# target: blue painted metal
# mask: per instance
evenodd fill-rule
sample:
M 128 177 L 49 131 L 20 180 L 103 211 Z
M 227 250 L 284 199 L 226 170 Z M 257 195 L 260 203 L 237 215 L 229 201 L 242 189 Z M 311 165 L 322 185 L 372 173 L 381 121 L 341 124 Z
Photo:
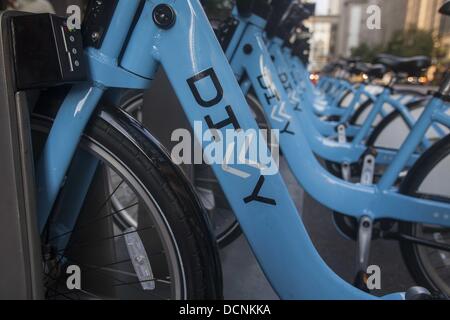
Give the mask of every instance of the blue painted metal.
M 388 89 L 384 89 L 382 93 L 376 97 L 366 91 L 364 85 L 360 85 L 356 90 L 353 90 L 354 97 L 342 116 L 340 123 L 346 124 L 352 116 L 362 96 L 365 96 L 375 102 L 374 106 L 365 121 L 363 127 L 355 127 L 349 126 L 347 134 L 348 137 L 354 137 L 352 144 L 355 148 L 359 148 L 370 135 L 374 124 L 378 116 L 385 117 L 389 114 L 383 109 L 386 104 L 391 106 L 399 112 L 406 123 L 412 129 L 416 121 L 406 106 L 397 99 L 390 98 L 392 92 Z M 281 52 L 281 47 L 282 43 L 280 39 L 275 39 L 271 44 L 271 52 L 276 58 L 275 63 L 282 72 L 286 72 L 289 63 L 283 60 L 283 55 Z M 311 115 L 310 119 L 321 135 L 332 137 L 332 133 L 335 129 L 336 123 L 325 122 L 316 118 Z M 297 59 L 284 55 L 285 59 L 296 61 L 293 65 L 303 76 L 302 82 L 307 84 L 310 93 L 314 91 L 311 84 L 308 80 L 308 73 L 300 61 Z M 328 160 L 342 163 L 341 154 L 331 155 L 319 147 L 319 150 L 313 148 L 314 151 Z M 392 155 L 386 154 L 386 150 L 380 149 L 378 159 L 379 164 L 389 164 L 393 158 Z M 333 106 L 326 106 L 321 112 L 329 115 L 333 114 L 338 115 L 333 110 L 343 110 L 335 105 Z M 425 135 L 421 144 L 426 149 L 432 145 Z M 439 126 L 433 126 L 439 137 L 443 137 L 445 133 Z M 314 97 L 302 96 L 307 100 L 303 105 L 313 105 Z M 415 155 L 408 160 L 408 166 L 411 167 L 417 159 L 418 155 Z M 316 135 L 320 141 L 320 135 L 313 131 L 309 134 Z M 340 96 L 338 102 L 343 98 Z M 346 87 L 345 92 L 350 88 Z M 338 103 L 336 101 L 331 103 Z
M 143 88 L 149 85 L 158 61 L 162 64 L 193 127 L 198 120 L 206 131 L 209 122 L 217 123 L 230 118 L 232 111 L 236 121 L 219 130 L 232 129 L 257 129 L 257 125 L 236 80 L 235 75 L 218 43 L 199 2 L 195 0 L 146 1 L 129 41 L 124 40 L 131 26 L 131 17 L 137 14 L 137 1 L 121 0 L 104 44 L 99 50 L 88 49 L 92 82 L 74 86 L 61 107 L 47 142 L 38 167 L 39 225 L 42 231 L 73 157 L 84 129 L 104 91 L 106 86 L 130 86 Z M 377 299 L 355 288 L 341 279 L 324 263 L 311 241 L 280 174 L 246 163 L 224 165 L 214 164 L 213 169 L 263 270 L 282 299 Z M 307 128 L 308 117 L 295 116 L 263 40 L 262 29 L 265 21 L 253 16 L 246 20 L 241 36 L 256 48 L 251 56 L 243 57 L 243 52 L 239 48 L 233 52 L 232 62 L 240 76 L 245 69 L 254 86 L 261 80 L 260 75 L 265 74 L 264 85 L 278 91 L 286 107 L 284 116 L 278 108 L 274 114 L 282 117 L 284 121 L 271 121 L 273 127 L 283 130 L 290 120 L 295 136 L 283 135 L 280 142 L 294 174 L 318 200 L 340 211 L 359 217 L 363 215 L 375 218 L 393 218 L 449 226 L 450 222 L 445 218 L 450 212 L 448 205 L 429 201 L 409 198 L 388 190 L 392 185 L 388 178 L 384 183 L 387 188 L 361 186 L 347 183 L 333 177 L 320 167 L 312 151 L 309 139 L 304 133 L 317 128 Z M 152 22 L 151 15 L 155 6 L 161 3 L 170 3 L 177 14 L 177 20 L 173 28 L 166 30 L 158 29 Z M 202 97 L 220 97 L 214 105 L 202 106 L 198 97 L 194 96 L 187 80 L 212 68 L 217 76 L 223 95 L 208 81 L 197 81 L 196 89 Z M 87 173 L 81 181 L 71 181 L 83 190 L 71 202 L 81 201 L 90 179 Z M 396 158 L 392 173 L 408 160 Z M 265 108 L 271 116 L 277 105 L 265 104 Z M 226 150 L 236 148 L 234 141 L 226 141 Z M 404 299 L 402 293 L 385 297 L 389 299 Z M 439 103 L 435 100 L 428 110 L 434 110 Z M 257 90 L 259 98 L 265 98 L 263 90 Z M 267 153 L 266 143 L 257 146 Z M 255 197 L 255 190 L 265 201 Z M 347 151 L 354 156 L 359 151 Z M 408 158 L 412 152 L 404 152 Z M 123 59 L 118 61 L 123 50 Z M 69 225 L 76 219 L 69 219 Z
M 295 177 L 308 193 L 321 203 L 332 209 L 358 218 L 368 216 L 374 219 L 387 218 L 420 222 L 428 221 L 433 224 L 450 225 L 450 221 L 444 218 L 450 214 L 450 205 L 434 202 L 424 202 L 420 199 L 410 198 L 400 195 L 394 190 L 380 189 L 376 186 L 364 186 L 343 181 L 328 173 L 320 164 L 316 158 L 315 153 L 324 159 L 336 157 L 353 162 L 360 158 L 365 148 L 358 149 L 350 144 L 339 144 L 333 141 L 325 139 L 318 134 L 308 117 L 296 115 L 282 84 L 263 39 L 262 28 L 250 24 L 247 28 L 241 41 L 240 47 L 230 64 L 235 68 L 244 68 L 263 107 L 270 122 L 272 128 L 280 130 L 280 144 L 284 155 Z M 384 160 L 390 162 L 398 155 L 387 150 L 381 150 L 379 155 L 380 161 Z M 252 55 L 244 54 L 243 44 L 250 44 L 253 48 Z M 413 151 L 406 154 L 407 159 L 411 161 Z M 263 74 L 265 79 L 264 86 L 259 85 Z M 284 105 L 285 116 L 280 115 L 280 109 Z M 397 177 L 403 168 L 396 168 Z M 308 108 L 304 108 L 302 113 L 308 112 Z M 266 97 L 280 97 L 270 99 Z M 289 132 L 284 132 L 287 127 Z
M 450 128 L 450 117 L 446 111 L 447 110 L 443 110 L 441 111 L 435 111 L 432 116 L 432 119 L 437 122 L 440 123 L 448 128 Z M 445 109 L 447 109 L 447 106 L 445 106 Z
M 256 184 L 262 177 L 261 171 L 247 165 L 235 165 L 231 167 L 250 174 L 244 178 L 232 174 L 219 165 L 214 165 L 213 169 L 244 231 L 257 258 L 277 293 L 284 299 L 349 299 L 374 298 L 356 289 L 339 278 L 326 266 L 311 243 L 297 211 L 279 174 L 264 177 L 264 182 L 261 192 L 265 196 L 276 200 L 276 206 L 257 202 L 246 203 L 243 199 L 252 193 Z M 197 1 L 184 0 L 174 2 L 174 7 L 181 18 L 177 20 L 177 24 L 170 31 L 164 31 L 164 35 L 155 47 L 158 51 L 161 62 L 184 108 L 191 125 L 196 121 L 202 121 L 204 129 L 207 125 L 204 118 L 210 116 L 215 123 L 229 117 L 224 107 L 231 106 L 242 129 L 258 128 L 225 56 L 221 51 L 218 43 Z M 185 80 L 211 67 L 215 69 L 223 89 L 223 98 L 217 105 L 207 108 L 201 107 L 194 98 Z M 207 97 L 215 96 L 216 92 L 211 92 L 211 86 L 207 84 L 199 84 L 199 91 Z M 178 50 L 172 50 L 175 43 Z M 153 28 L 150 23 L 147 28 Z
M 44 148 L 40 157 L 37 169 L 37 174 L 38 188 L 37 193 L 38 209 L 37 207 L 39 228 L 42 233 L 54 203 L 62 185 L 67 171 L 74 155 L 83 132 L 95 109 L 105 89 L 87 82 L 83 84 L 75 85 L 71 90 L 63 103 L 56 117 Z
M 62 254 L 64 250 L 67 246 L 71 237 L 89 189 L 99 164 L 99 160 L 94 157 L 86 151 L 82 149 L 78 149 L 73 159 L 67 175 L 64 187 L 60 193 L 58 200 L 60 204 L 52 217 L 52 221 L 54 221 L 54 225 L 49 235 L 49 242 L 52 243 L 57 252 Z M 95 212 L 97 218 L 102 217 L 103 212 Z M 96 208 L 103 211 L 106 208 Z
M 427 107 L 420 118 L 416 123 L 413 129 L 399 151 L 398 155 L 381 179 L 378 185 L 381 190 L 387 190 L 392 187 L 397 179 L 399 170 L 402 170 L 405 166 L 408 160 L 408 155 L 414 152 L 419 145 L 421 140 L 425 136 L 431 125 L 433 116 L 437 110 L 438 110 L 442 107 L 443 103 L 440 99 L 433 99 Z M 434 214 L 441 212 L 437 211 Z
M 86 53 L 88 62 L 91 82 L 75 85 L 64 100 L 56 117 L 37 167 L 39 231 L 43 230 L 47 221 L 54 203 L 62 185 L 83 132 L 107 86 L 129 88 L 147 88 L 150 84 L 149 80 L 129 73 L 119 66 L 119 58 L 121 54 L 139 6 L 139 0 L 120 0 L 107 33 L 100 49 L 89 48 Z M 80 188 L 80 195 L 85 192 L 81 183 Z M 72 207 L 78 207 L 75 202 Z
M 370 132 L 372 125 L 376 120 L 377 117 L 380 113 L 384 105 L 384 101 L 388 98 L 390 94 L 389 90 L 384 90 L 380 97 L 376 101 L 361 129 L 354 139 L 352 143 L 354 146 L 363 144 L 365 140 Z
M 140 4 L 140 0 L 119 0 L 117 8 L 113 16 L 110 26 L 100 49 L 88 48 L 86 54 L 90 72 L 90 76 L 93 81 L 107 87 L 142 89 L 150 87 L 150 81 L 149 77 L 140 76 L 131 72 L 125 67 L 121 66 L 119 59 L 124 48 L 127 43 L 128 36 Z M 148 64 L 153 64 L 153 59 L 147 58 L 142 62 Z M 141 51 L 135 50 L 136 54 L 141 54 Z M 152 65 L 154 71 L 156 66 Z M 143 65 L 142 67 L 148 67 Z

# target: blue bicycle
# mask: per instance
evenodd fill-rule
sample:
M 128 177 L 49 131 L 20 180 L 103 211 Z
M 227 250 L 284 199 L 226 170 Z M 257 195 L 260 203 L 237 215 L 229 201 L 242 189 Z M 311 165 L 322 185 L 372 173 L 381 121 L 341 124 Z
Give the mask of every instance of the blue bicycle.
M 380 149 L 364 158 L 369 172 L 369 179 L 363 179 L 357 184 L 346 182 L 330 175 L 317 160 L 316 155 L 324 159 L 350 163 L 358 162 L 367 151 L 367 147 L 361 143 L 372 122 L 383 106 L 383 99 L 372 110 L 361 131 L 352 142 L 338 142 L 325 138 L 317 128 L 312 111 L 312 106 L 308 106 L 308 99 L 293 102 L 280 73 L 289 78 L 289 70 L 302 70 L 298 58 L 291 55 L 289 47 L 284 48 L 288 60 L 293 64 L 282 72 L 276 67 L 284 64 L 278 38 L 266 45 L 265 34 L 270 37 L 270 27 L 280 25 L 272 16 L 266 26 L 267 11 L 266 12 L 245 16 L 235 14 L 238 27 L 234 33 L 226 52 L 245 93 L 251 86 L 263 108 L 267 119 L 271 127 L 280 131 L 280 141 L 281 149 L 294 175 L 307 192 L 326 207 L 356 218 L 358 224 L 354 238 L 358 239 L 360 265 L 357 280 L 367 265 L 371 236 L 376 233 L 376 237 L 387 239 L 397 238 L 417 244 L 431 246 L 440 250 L 448 250 L 448 245 L 432 243 L 423 238 L 410 236 L 395 231 L 396 221 L 412 222 L 443 226 L 436 229 L 448 226 L 444 215 L 440 222 L 430 220 L 441 209 L 417 208 L 417 199 L 403 197 L 397 188 L 398 180 L 405 168 L 416 166 L 421 155 L 417 152 L 418 148 L 426 140 L 426 134 L 438 124 L 448 128 L 447 103 L 432 99 L 417 122 L 410 118 L 412 130 L 400 150 Z M 386 63 L 399 70 L 412 69 L 415 73 L 422 68 L 424 58 L 404 59 L 391 57 L 392 61 Z M 379 181 L 373 181 L 373 167 L 375 163 L 387 166 Z M 275 3 L 275 9 L 283 12 L 277 16 L 282 17 L 286 9 L 281 3 Z M 419 218 L 416 214 L 423 209 L 431 211 Z M 373 227 L 375 223 L 381 223 L 381 228 L 375 232 Z M 388 99 L 389 90 L 385 90 L 383 94 L 384 99 Z M 401 104 L 392 102 L 401 108 Z M 286 1 L 289 8 L 291 1 Z M 445 207 L 445 202 L 438 205 Z M 427 287 L 433 287 L 429 282 Z
M 141 124 L 117 107 L 123 89 L 148 89 L 159 65 L 165 69 L 192 127 L 201 122 L 204 131 L 196 132 L 199 142 L 207 132 L 225 137 L 227 129 L 236 133 L 259 128 L 235 77 L 248 76 L 267 115 L 273 115 L 273 108 L 281 109 L 273 101 L 289 101 L 267 48 L 263 38 L 265 18 L 273 9 L 265 0 L 253 7 L 253 1 L 238 2 L 240 24 L 227 50 L 231 66 L 218 41 L 198 0 L 118 0 L 105 2 L 92 1 L 88 9 L 84 29 L 85 56 L 90 80 L 42 91 L 34 108 L 32 120 L 33 137 L 37 162 L 38 229 L 41 234 L 45 292 L 48 299 L 115 299 L 210 299 L 221 298 L 221 274 L 216 243 L 210 228 L 209 218 L 185 176 Z M 236 163 L 230 162 L 229 153 L 244 154 L 236 141 L 225 141 L 223 163 L 211 161 L 213 170 L 256 256 L 273 287 L 282 299 L 378 299 L 340 279 L 321 259 L 311 241 L 280 174 L 270 170 L 256 159 Z M 390 167 L 376 186 L 355 185 L 335 178 L 320 166 L 311 149 L 306 117 L 296 115 L 290 103 L 286 105 L 284 122 L 271 117 L 270 125 L 282 133 L 279 143 L 294 174 L 319 201 L 348 214 L 371 221 L 386 218 L 395 219 L 416 226 L 450 226 L 450 206 L 444 201 L 414 196 L 413 187 L 400 193 L 391 189 L 399 173 L 408 162 L 434 120 L 450 127 L 450 122 L 445 113 L 449 78 L 427 107 L 401 150 L 389 159 Z M 75 264 L 82 269 L 83 278 L 82 289 L 67 291 L 65 267 Z M 394 293 L 382 299 L 411 299 L 430 295 L 420 288 L 406 293 Z M 448 247 L 437 241 L 428 241 L 412 233 L 409 241 L 441 250 Z M 76 40 L 76 34 L 66 34 L 63 24 L 61 41 L 66 44 Z M 416 164 L 425 177 L 411 176 L 414 182 L 428 177 L 418 160 Z M 262 154 L 271 154 L 264 142 L 256 146 Z M 73 59 L 78 54 L 68 50 L 73 69 L 78 66 Z M 434 147 L 426 152 L 435 159 Z M 279 90 L 280 100 L 272 91 Z M 257 143 L 253 140 L 246 146 L 251 147 Z M 203 142 L 204 150 L 210 145 Z

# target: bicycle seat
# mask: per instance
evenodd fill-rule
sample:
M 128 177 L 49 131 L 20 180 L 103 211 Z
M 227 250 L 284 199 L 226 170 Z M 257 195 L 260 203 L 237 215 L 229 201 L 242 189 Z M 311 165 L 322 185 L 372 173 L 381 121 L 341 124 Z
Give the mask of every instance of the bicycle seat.
M 352 64 L 350 65 L 352 66 L 348 67 L 348 71 L 353 74 L 357 74 L 366 73 L 369 71 L 369 66 L 365 63 L 361 62 L 357 62 Z
M 370 65 L 367 72 L 366 73 L 369 77 L 370 78 L 374 78 L 379 79 L 383 78 L 387 71 L 386 67 L 384 65 L 380 64 L 373 64 L 375 65 Z
M 329 74 L 333 73 L 336 69 L 340 67 L 337 63 L 333 62 L 332 63 L 328 63 L 322 70 L 321 72 L 324 74 Z
M 384 65 L 378 64 L 373 65 L 361 62 L 358 62 L 354 64 L 350 70 L 351 73 L 356 74 L 365 74 L 370 78 L 372 79 L 377 78 L 383 78 L 386 73 L 386 68 Z
M 379 54 L 374 61 L 385 66 L 390 70 L 396 73 L 403 73 L 409 76 L 421 76 L 424 70 L 431 66 L 431 58 L 424 56 L 418 56 L 406 58 L 392 55 L 388 54 Z
M 343 59 L 339 59 L 334 63 L 336 67 L 341 69 L 345 69 L 347 65 L 347 62 Z
M 439 12 L 440 13 L 444 15 L 450 16 L 450 0 L 449 0 L 445 2 L 440 9 Z
M 359 57 L 349 57 L 351 58 L 346 58 L 342 60 L 346 62 L 344 63 L 351 64 L 355 64 L 360 62 L 363 60 Z

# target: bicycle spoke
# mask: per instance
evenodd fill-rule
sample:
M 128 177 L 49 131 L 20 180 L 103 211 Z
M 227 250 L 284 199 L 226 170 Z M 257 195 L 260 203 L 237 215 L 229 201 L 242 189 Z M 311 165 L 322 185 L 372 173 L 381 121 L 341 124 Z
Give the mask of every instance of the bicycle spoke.
M 130 285 L 134 287 L 140 291 L 143 290 L 139 287 L 137 287 L 137 285 L 148 282 L 153 281 L 162 283 L 167 285 L 169 281 L 165 280 L 156 278 L 144 281 L 136 282 L 126 282 L 122 280 L 118 279 L 110 274 L 108 271 L 97 267 L 92 267 L 76 261 L 74 259 L 68 258 L 69 261 L 87 269 L 88 269 L 88 272 L 91 271 L 95 273 L 98 273 L 103 276 L 113 280 L 119 283 L 120 284 L 113 284 L 113 286 L 121 286 Z M 151 291 L 145 290 L 144 289 L 145 294 L 148 294 L 165 300 L 169 300 Z
M 112 217 L 135 206 L 136 206 L 140 203 L 134 203 L 134 204 L 116 211 L 103 217 L 96 219 L 94 219 L 90 221 L 79 227 L 77 227 L 73 229 L 72 230 L 56 236 L 50 239 L 49 242 L 51 242 L 60 238 L 71 234 L 75 231 L 81 230 L 91 226 L 92 224 L 93 223 L 101 221 L 110 217 Z
M 82 243 L 75 243 L 71 245 L 64 249 L 62 249 L 56 252 L 57 253 L 65 252 L 66 251 L 70 249 L 76 248 L 80 248 L 84 247 L 89 246 L 96 242 L 102 242 L 126 236 L 126 235 L 148 230 L 156 228 L 153 226 L 149 227 L 144 228 L 140 229 L 135 230 L 137 231 L 132 231 L 118 235 L 116 235 L 104 238 L 88 241 L 90 242 Z

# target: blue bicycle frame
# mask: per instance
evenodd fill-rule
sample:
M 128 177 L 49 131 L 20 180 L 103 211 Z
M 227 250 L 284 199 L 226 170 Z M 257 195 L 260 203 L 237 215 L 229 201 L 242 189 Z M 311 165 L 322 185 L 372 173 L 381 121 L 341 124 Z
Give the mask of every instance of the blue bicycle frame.
M 258 129 L 233 72 L 213 32 L 198 0 L 147 0 L 141 12 L 138 11 L 140 0 L 119 0 L 112 22 L 100 49 L 89 48 L 87 52 L 91 81 L 74 86 L 66 98 L 56 117 L 40 160 L 37 173 L 39 198 L 39 225 L 42 232 L 62 184 L 83 194 L 86 187 L 85 179 L 65 179 L 69 167 L 75 155 L 81 136 L 101 97 L 110 88 L 148 88 L 158 65 L 163 65 L 190 122 L 201 121 L 205 129 L 211 124 L 223 133 L 225 129 Z M 374 299 L 376 298 L 355 288 L 338 277 L 323 261 L 313 246 L 280 174 L 265 175 L 255 166 L 244 164 L 234 164 L 231 168 L 247 174 L 237 176 L 229 167 L 216 164 L 212 167 L 260 264 L 274 288 L 282 299 Z M 450 213 L 447 207 L 428 201 L 412 200 L 401 195 L 386 193 L 382 188 L 363 188 L 364 197 L 357 203 L 369 205 L 377 201 L 382 202 L 377 206 L 389 209 L 399 209 L 406 202 L 406 210 L 398 210 L 399 214 L 439 224 L 445 220 L 441 217 L 427 218 L 430 212 L 444 214 Z M 306 146 L 308 141 L 300 134 L 288 141 L 289 158 L 295 150 L 297 160 L 307 159 L 296 163 L 297 171 L 308 173 L 312 154 Z M 176 23 L 170 30 L 159 29 L 153 22 L 152 13 L 155 6 L 164 2 L 172 6 L 177 15 Z M 266 65 L 264 54 L 260 60 L 246 59 L 253 64 L 247 69 L 259 74 Z M 344 185 L 344 192 L 331 193 L 334 200 L 348 194 L 348 189 L 357 187 Z M 435 99 L 428 110 L 436 110 L 442 103 Z M 402 299 L 404 294 L 392 294 L 385 299 Z M 91 170 L 80 170 L 79 175 L 91 176 Z M 329 176 L 322 176 L 318 181 L 325 178 L 327 183 L 335 183 Z M 86 168 L 91 168 L 92 163 L 80 156 L 80 161 L 86 161 Z M 331 191 L 339 190 L 340 185 L 335 185 Z M 72 203 L 69 207 L 79 207 L 79 203 Z M 330 196 L 329 190 L 323 190 L 326 197 Z M 134 17 L 138 15 L 138 22 L 133 24 Z M 227 147 L 233 147 L 233 143 L 227 141 Z M 76 202 L 83 197 L 73 197 Z M 252 42 L 261 39 L 252 37 Z
M 345 110 L 339 123 L 327 122 L 317 118 L 310 110 L 310 119 L 321 135 L 331 137 L 336 134 L 336 129 L 338 125 L 348 123 L 362 97 L 375 101 L 374 106 L 365 120 L 362 126 L 350 126 L 347 130 L 346 135 L 354 138 L 352 142 L 353 146 L 362 145 L 369 136 L 372 131 L 373 126 L 379 115 L 382 119 L 388 115 L 384 108 L 386 104 L 398 111 L 400 115 L 410 129 L 412 129 L 416 121 L 408 109 L 402 102 L 403 97 L 401 96 L 395 99 L 391 97 L 392 92 L 390 88 L 385 88 L 380 95 L 376 97 L 365 90 L 365 85 L 361 84 L 356 90 L 352 89 L 354 96 L 350 104 Z M 275 59 L 274 62 L 280 75 L 280 79 L 284 79 L 284 89 L 288 88 L 298 96 L 299 87 L 295 88 L 294 80 L 291 77 L 290 69 L 299 70 L 298 74 L 303 74 L 301 81 L 307 88 L 301 96 L 301 100 L 306 101 L 303 106 L 314 105 L 314 97 L 309 93 L 313 92 L 312 85 L 308 79 L 307 72 L 299 59 L 295 57 L 290 57 L 283 51 L 282 44 L 282 40 L 276 38 L 271 41 L 269 51 Z M 433 124 L 433 128 L 441 139 L 446 133 L 438 126 Z M 426 149 L 430 147 L 431 143 L 428 138 L 424 135 L 422 143 L 423 148 Z M 336 113 L 332 111 L 338 109 L 337 104 L 329 108 L 324 108 L 331 114 Z M 293 103 L 295 104 L 299 103 L 298 97 Z M 342 100 L 341 95 L 337 101 Z M 316 107 L 313 111 L 317 111 Z
M 264 93 L 259 98 L 264 100 L 269 104 L 274 101 L 282 101 L 279 111 L 277 108 L 272 109 L 268 114 L 270 118 L 278 122 L 283 122 L 283 114 L 285 111 L 287 102 L 292 103 L 294 111 L 302 112 L 303 116 L 299 120 L 302 124 L 311 147 L 316 154 L 322 158 L 331 161 L 341 163 L 354 163 L 358 162 L 367 150 L 367 146 L 362 141 L 368 136 L 372 128 L 372 124 L 375 120 L 378 114 L 383 114 L 382 110 L 385 103 L 390 103 L 395 106 L 405 114 L 411 127 L 413 126 L 415 121 L 404 106 L 397 101 L 390 98 L 390 92 L 386 89 L 378 100 L 376 98 L 376 104 L 362 128 L 352 127 L 348 130 L 355 138 L 352 143 L 342 144 L 330 139 L 336 131 L 338 123 L 327 123 L 317 118 L 313 112 L 311 107 L 308 107 L 308 98 L 300 103 L 299 98 L 295 98 L 284 89 L 289 88 L 294 88 L 291 82 L 286 86 L 278 75 L 282 73 L 289 82 L 288 68 L 279 71 L 278 69 L 273 73 L 280 81 L 271 88 L 268 94 Z M 384 149 L 378 149 L 377 164 L 387 165 L 391 163 L 395 156 L 397 151 Z M 232 64 L 238 76 L 242 74 L 241 66 L 237 65 L 242 63 L 234 56 Z M 410 167 L 415 163 L 420 155 L 416 154 L 412 154 L 407 164 Z M 279 61 L 283 59 L 282 54 L 277 50 L 270 55 L 275 57 L 275 61 Z M 252 37 L 251 31 L 258 32 L 258 26 L 252 31 L 247 30 L 245 36 Z M 261 87 L 260 83 L 264 76 L 260 74 L 258 79 L 258 83 L 252 83 Z M 228 50 L 228 57 L 235 51 L 230 48 Z M 273 76 L 267 78 L 268 82 L 273 81 Z M 247 39 L 242 39 L 243 43 L 248 43 Z M 243 86 L 246 86 L 248 82 L 243 81 Z M 280 112 L 280 117 L 274 114 Z M 282 128 L 282 132 L 287 130 L 287 128 Z M 245 93 L 246 88 L 242 87 Z M 235 38 L 239 35 L 236 33 Z M 325 136 L 321 133 L 326 133 Z
M 415 152 L 423 137 L 435 119 L 440 118 L 443 124 L 448 123 L 444 112 L 447 107 L 440 99 L 433 99 L 414 128 L 406 142 L 398 152 L 384 150 L 378 155 L 377 162 L 391 164 L 378 185 L 366 186 L 345 182 L 328 173 L 319 163 L 314 153 L 323 158 L 331 160 L 336 158 L 352 163 L 359 159 L 366 149 L 361 146 L 349 144 L 340 144 L 322 138 L 307 117 L 295 114 L 306 112 L 307 108 L 295 110 L 278 76 L 278 71 L 266 46 L 263 31 L 266 21 L 256 16 L 249 18 L 239 18 L 241 24 L 247 25 L 240 34 L 235 34 L 242 40 L 233 42 L 238 44 L 237 48 L 227 48 L 227 54 L 236 75 L 240 78 L 245 75 L 250 81 L 273 129 L 280 129 L 280 146 L 292 172 L 304 189 L 318 201 L 329 208 L 358 218 L 369 217 L 373 220 L 386 218 L 445 226 L 450 226 L 450 205 L 441 203 L 427 201 L 402 195 L 393 187 L 401 171 L 418 157 Z M 250 45 L 253 50 L 244 50 Z

